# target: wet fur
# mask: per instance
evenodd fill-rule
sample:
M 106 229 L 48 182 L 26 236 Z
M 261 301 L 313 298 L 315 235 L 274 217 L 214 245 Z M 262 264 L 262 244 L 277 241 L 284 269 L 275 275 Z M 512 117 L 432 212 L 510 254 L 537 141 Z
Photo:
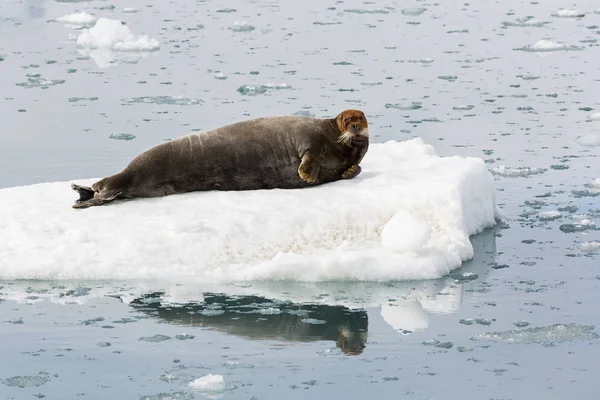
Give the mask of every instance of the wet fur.
M 118 199 L 129 199 L 160 196 L 204 190 L 248 190 L 280 188 L 285 189 L 302 188 L 355 177 L 362 170 L 358 166 L 368 149 L 368 124 L 364 112 L 357 110 L 345 110 L 334 118 L 326 119 L 298 116 L 265 117 L 236 123 L 213 130 L 184 136 L 158 145 L 137 156 L 120 172 L 95 182 L 90 188 L 72 184 L 72 188 L 79 193 L 80 197 L 72 207 L 81 208 L 106 204 Z

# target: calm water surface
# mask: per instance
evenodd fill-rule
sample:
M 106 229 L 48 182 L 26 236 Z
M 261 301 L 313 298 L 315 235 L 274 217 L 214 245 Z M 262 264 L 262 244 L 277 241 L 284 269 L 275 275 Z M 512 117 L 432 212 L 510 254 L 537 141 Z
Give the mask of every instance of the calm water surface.
M 600 273 L 597 247 L 581 245 L 600 240 L 596 225 L 580 225 L 582 219 L 598 223 L 600 196 L 591 184 L 599 175 L 600 122 L 588 118 L 599 111 L 600 3 L 548 1 L 425 2 L 419 1 L 232 1 L 89 1 L 0 0 L 0 112 L 0 188 L 109 175 L 121 169 L 133 156 L 162 141 L 188 133 L 262 115 L 303 113 L 327 118 L 346 108 L 361 108 L 367 113 L 375 142 L 421 137 L 441 154 L 482 157 L 496 174 L 501 168 L 531 168 L 513 176 L 497 174 L 498 201 L 507 217 L 504 223 L 473 238 L 476 256 L 455 274 L 437 281 L 378 284 L 361 283 L 291 284 L 258 282 L 215 287 L 155 282 L 78 282 L 0 281 L 0 399 L 86 399 L 317 398 L 496 399 L 595 399 L 600 388 L 597 377 Z M 79 51 L 73 38 L 80 32 L 53 20 L 77 11 L 125 21 L 134 34 L 146 34 L 160 42 L 161 50 L 148 54 L 90 56 Z M 190 389 L 188 383 L 209 374 L 223 376 L 222 387 Z M 243 87 L 286 83 L 286 87 L 248 96 Z M 567 46 L 552 52 L 529 51 L 542 39 Z M 583 11 L 583 18 L 564 18 L 553 16 L 561 7 Z M 241 33 L 230 29 L 238 21 L 245 21 L 255 28 Z

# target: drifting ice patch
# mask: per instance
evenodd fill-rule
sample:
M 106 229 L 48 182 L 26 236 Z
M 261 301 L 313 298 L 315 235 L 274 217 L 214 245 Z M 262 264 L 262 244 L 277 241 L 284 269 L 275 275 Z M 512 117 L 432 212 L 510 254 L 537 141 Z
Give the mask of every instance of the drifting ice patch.
M 579 136 L 574 139 L 576 143 L 584 147 L 588 147 L 593 148 L 600 146 L 600 134 L 588 134 L 586 135 Z
M 235 21 L 233 26 L 229 27 L 228 29 L 234 32 L 249 32 L 255 29 L 255 27 L 247 22 L 248 21 Z
M 490 172 L 495 175 L 506 177 L 527 177 L 532 175 L 545 173 L 546 169 L 541 168 L 525 167 L 513 167 L 499 166 L 491 169 L 490 168 Z
M 577 246 L 579 250 L 585 253 L 592 253 L 599 252 L 600 250 L 600 241 L 592 241 L 588 242 L 585 242 L 581 243 Z
M 204 394 L 208 397 L 213 398 L 221 394 L 225 391 L 226 387 L 223 376 L 219 375 L 208 374 L 189 383 L 188 386 L 193 389 Z
M 582 50 L 582 47 L 574 46 L 569 46 L 565 44 L 557 43 L 553 42 L 549 40 L 540 40 L 533 45 L 525 46 L 521 48 L 517 48 L 516 50 L 520 50 L 528 52 L 546 52 L 578 50 Z
M 403 142 L 372 143 L 361 165 L 364 171 L 354 179 L 298 190 L 215 191 L 190 193 L 151 199 L 141 199 L 82 210 L 72 210 L 71 205 L 77 196 L 67 181 L 0 189 L 0 279 L 200 279 L 204 281 L 285 280 L 296 281 L 365 280 L 375 281 L 432 279 L 444 276 L 473 256 L 473 247 L 468 237 L 494 225 L 498 210 L 495 203 L 494 179 L 480 158 L 440 157 L 430 145 L 418 138 Z M 89 185 L 96 179 L 78 180 L 78 184 Z M 421 229 L 417 239 L 411 237 L 414 228 Z M 402 230 L 397 221 L 411 224 Z M 53 200 L 40 202 L 40 198 Z
M 104 18 L 100 18 L 92 28 L 86 30 L 79 35 L 76 40 L 80 53 L 85 56 L 90 56 L 100 68 L 107 68 L 116 61 L 131 63 L 135 63 L 147 55 L 160 49 L 160 45 L 158 41 L 145 35 L 134 35 L 131 31 L 128 26 L 122 24 L 121 21 Z
M 76 26 L 92 26 L 97 22 L 98 18 L 85 12 L 81 12 L 79 13 L 75 13 L 66 15 L 62 17 L 56 19 L 57 22 L 63 23 L 67 25 Z
M 585 13 L 581 11 L 577 10 L 567 9 L 562 9 L 550 15 L 555 17 L 566 18 L 580 18 L 585 17 Z
M 93 27 L 80 34 L 77 38 L 77 45 L 82 48 L 91 50 L 96 49 L 107 49 L 115 51 L 130 52 L 157 51 L 160 47 L 159 42 L 155 39 L 151 38 L 146 35 L 137 36 L 132 33 L 128 26 L 124 25 L 118 20 L 114 20 L 106 18 L 100 18 Z
M 541 212 L 537 215 L 542 220 L 549 221 L 558 219 L 562 217 L 562 215 L 559 211 L 553 210 L 549 211 Z
M 595 113 L 589 116 L 588 119 L 594 121 L 600 121 L 600 112 L 596 113 Z
M 542 27 L 547 24 L 549 24 L 549 22 L 545 21 L 541 21 L 534 19 L 530 19 L 524 18 L 526 19 L 517 19 L 514 21 L 508 21 L 501 23 L 506 27 Z
M 238 88 L 237 90 L 240 94 L 244 95 L 253 96 L 263 94 L 270 90 L 276 90 L 289 89 L 292 87 L 288 84 L 284 83 L 278 84 L 268 83 L 264 85 L 244 85 Z
M 531 328 L 520 330 L 512 330 L 501 332 L 495 332 L 475 335 L 471 340 L 478 341 L 485 341 L 498 342 L 512 344 L 545 344 L 578 340 L 584 340 L 597 339 L 598 335 L 593 330 L 596 328 L 592 325 L 582 325 L 571 323 L 569 324 L 556 324 L 548 326 Z

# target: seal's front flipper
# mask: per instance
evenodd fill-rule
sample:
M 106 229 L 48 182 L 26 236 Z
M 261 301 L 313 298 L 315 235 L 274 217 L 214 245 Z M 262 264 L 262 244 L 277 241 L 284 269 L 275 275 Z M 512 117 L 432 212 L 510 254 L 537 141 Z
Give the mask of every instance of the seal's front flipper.
M 104 197 L 101 193 L 96 193 L 96 196 L 88 199 L 82 202 L 81 199 L 71 206 L 76 209 L 80 209 L 87 208 L 93 206 L 100 206 L 111 202 L 118 198 L 123 192 L 117 192 L 109 196 Z
M 77 203 L 83 202 L 92 199 L 94 196 L 94 190 L 88 187 L 82 186 L 72 183 L 71 184 L 71 188 L 79 193 L 80 197 L 76 202 Z
M 317 182 L 320 169 L 320 157 L 319 157 L 308 152 L 302 156 L 301 162 L 298 168 L 298 173 L 300 178 L 304 181 L 310 184 L 314 184 Z
M 362 168 L 358 165 L 351 165 L 347 170 L 342 173 L 342 179 L 351 179 L 359 175 L 362 170 Z

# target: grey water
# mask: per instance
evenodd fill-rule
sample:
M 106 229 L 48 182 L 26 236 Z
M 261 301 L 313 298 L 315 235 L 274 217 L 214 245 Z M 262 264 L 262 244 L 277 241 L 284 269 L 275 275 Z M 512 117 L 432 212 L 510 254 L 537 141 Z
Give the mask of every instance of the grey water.
M 0 399 L 102 399 L 195 399 L 345 398 L 466 399 L 597 399 L 600 321 L 599 190 L 591 183 L 599 177 L 600 122 L 589 116 L 599 112 L 600 75 L 599 71 L 600 5 L 597 1 L 500 1 L 496 2 L 354 1 L 154 1 L 0 0 L 0 188 L 109 175 L 121 169 L 132 157 L 163 140 L 249 118 L 274 114 L 329 117 L 346 108 L 360 108 L 367 114 L 374 142 L 421 137 L 443 156 L 483 157 L 494 177 L 504 222 L 472 238 L 476 256 L 444 279 L 418 282 L 301 284 L 257 282 L 213 287 L 182 284 L 167 288 L 160 282 L 0 281 Z M 134 34 L 145 34 L 161 42 L 157 52 L 95 58 L 78 50 L 74 39 L 79 31 L 54 20 L 77 11 L 125 21 Z M 188 384 L 210 374 L 223 378 L 220 384 L 192 387 Z M 584 16 L 558 17 L 560 8 L 581 10 Z

